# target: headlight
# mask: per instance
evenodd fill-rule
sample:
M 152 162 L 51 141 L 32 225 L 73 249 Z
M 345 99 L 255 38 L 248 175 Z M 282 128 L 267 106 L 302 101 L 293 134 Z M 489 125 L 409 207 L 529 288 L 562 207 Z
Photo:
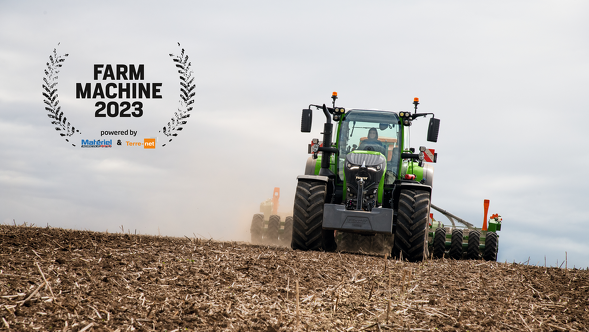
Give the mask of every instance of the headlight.
M 375 172 L 379 171 L 383 168 L 382 167 L 381 165 L 379 165 L 375 166 L 367 167 L 368 170 Z
M 359 169 L 359 166 L 355 166 L 350 163 L 346 163 L 348 164 L 346 165 L 348 169 L 353 170 Z

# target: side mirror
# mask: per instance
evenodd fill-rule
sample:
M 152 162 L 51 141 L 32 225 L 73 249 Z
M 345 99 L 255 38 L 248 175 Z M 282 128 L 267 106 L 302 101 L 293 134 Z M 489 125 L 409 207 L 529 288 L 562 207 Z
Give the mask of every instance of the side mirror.
M 307 133 L 311 132 L 312 120 L 312 110 L 310 109 L 303 109 L 302 111 L 301 128 L 301 132 L 305 132 Z
M 435 118 L 431 118 L 429 124 L 427 136 L 427 141 L 433 142 L 437 142 L 438 135 L 439 131 L 440 120 Z

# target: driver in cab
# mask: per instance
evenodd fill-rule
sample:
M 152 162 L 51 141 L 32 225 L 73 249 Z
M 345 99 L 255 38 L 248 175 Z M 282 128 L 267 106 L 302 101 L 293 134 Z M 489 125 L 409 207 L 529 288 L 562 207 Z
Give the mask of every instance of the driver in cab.
M 370 128 L 369 132 L 368 133 L 367 139 L 364 140 L 360 142 L 360 144 L 358 148 L 360 150 L 375 151 L 380 152 L 384 154 L 385 152 L 385 148 L 383 143 L 378 140 L 378 133 L 376 128 Z

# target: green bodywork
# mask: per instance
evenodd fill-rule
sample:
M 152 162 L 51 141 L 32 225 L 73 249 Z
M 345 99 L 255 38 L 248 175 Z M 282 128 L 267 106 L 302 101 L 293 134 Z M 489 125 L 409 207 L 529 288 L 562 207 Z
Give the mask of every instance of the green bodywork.
M 501 230 L 501 222 L 497 219 L 491 219 L 488 224 L 488 231 L 496 232 Z
M 402 162 L 399 177 L 403 177 L 407 174 L 411 174 L 415 175 L 416 179 L 415 180 L 419 182 L 423 179 L 423 176 L 424 168 L 419 166 L 417 162 L 411 161 L 404 161 L 406 162 Z M 408 153 L 412 153 L 409 151 L 404 151 L 404 152 Z

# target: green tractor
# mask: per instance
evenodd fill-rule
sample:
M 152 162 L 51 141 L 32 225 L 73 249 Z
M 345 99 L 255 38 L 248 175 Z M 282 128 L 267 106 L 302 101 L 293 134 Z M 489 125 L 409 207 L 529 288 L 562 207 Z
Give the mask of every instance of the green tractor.
M 395 112 L 363 109 L 346 109 L 334 106 L 338 96 L 335 91 L 332 96 L 332 107 L 312 104 L 302 112 L 301 132 L 310 132 L 312 123 L 312 108 L 322 111 L 326 118 L 323 130 L 323 140 L 313 139 L 308 152 L 313 155 L 306 161 L 305 174 L 298 177 L 293 213 L 292 249 L 334 251 L 340 247 L 352 248 L 351 251 L 372 247 L 383 253 L 390 253 L 394 257 L 410 261 L 420 261 L 428 257 L 430 252 L 441 239 L 435 240 L 436 232 L 442 233 L 434 228 L 430 211 L 434 170 L 431 164 L 436 162 L 437 156 L 434 149 L 420 147 L 418 152 L 408 146 L 409 136 L 408 129 L 417 118 L 431 115 L 428 128 L 427 141 L 437 142 L 440 122 L 432 113 L 417 113 L 419 99 L 414 99 L 414 112 L 406 111 Z M 444 233 L 444 251 L 441 256 L 446 255 L 446 233 Z M 334 133 L 332 119 L 337 125 Z M 438 229 L 446 229 L 440 222 Z M 490 235 L 487 231 L 486 237 L 488 244 Z M 495 258 L 498 246 L 494 246 Z
M 265 201 L 260 204 L 260 213 L 254 214 L 250 229 L 251 239 L 251 243 L 257 244 L 283 245 L 287 246 L 291 241 L 293 220 L 292 216 L 288 216 L 281 222 L 281 217 L 278 213 L 279 200 L 280 196 L 280 188 L 276 187 L 275 186 L 272 198 Z

